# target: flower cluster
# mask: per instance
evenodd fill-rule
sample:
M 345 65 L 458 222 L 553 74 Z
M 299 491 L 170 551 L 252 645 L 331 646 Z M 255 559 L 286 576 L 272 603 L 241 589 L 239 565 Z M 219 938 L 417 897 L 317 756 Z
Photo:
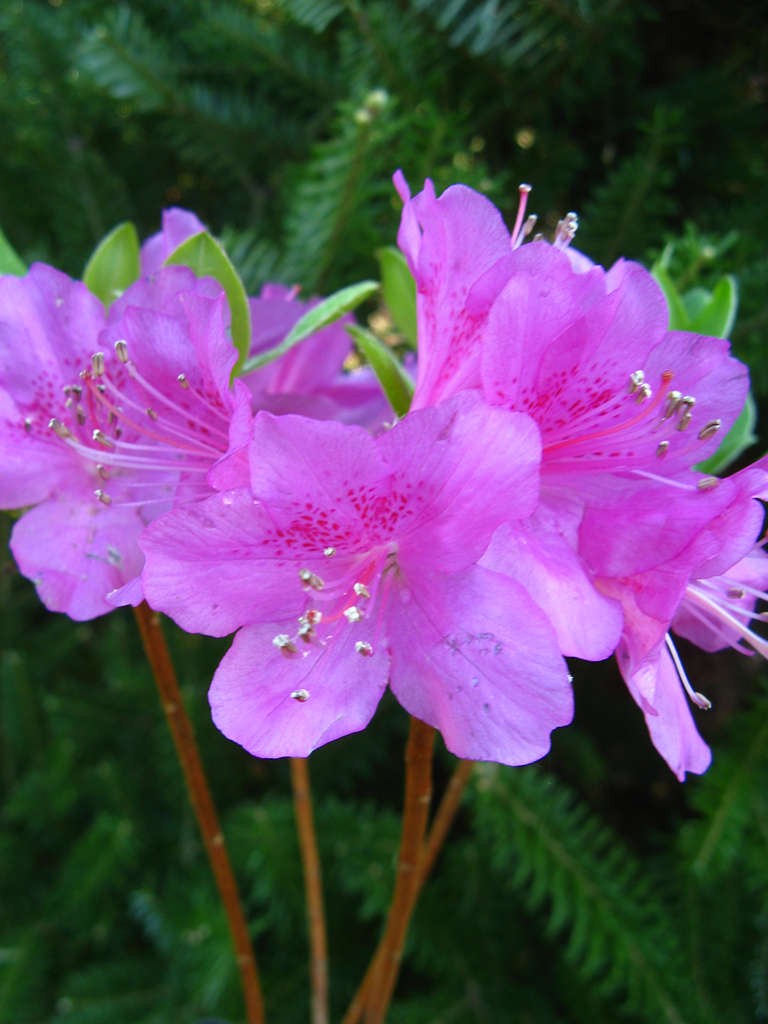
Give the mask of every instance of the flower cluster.
M 236 637 L 214 676 L 210 697 L 215 722 L 224 733 L 258 756 L 305 756 L 325 742 L 366 727 L 387 685 L 407 712 L 440 729 L 449 749 L 461 757 L 525 764 L 546 754 L 552 730 L 571 721 L 572 695 L 566 656 L 595 661 L 615 656 L 627 686 L 645 716 L 653 742 L 677 776 L 706 770 L 710 753 L 696 730 L 690 707 L 709 704 L 688 681 L 670 633 L 674 632 L 711 651 L 727 646 L 767 653 L 766 643 L 751 629 L 768 580 L 761 535 L 768 476 L 763 461 L 724 480 L 697 471 L 737 419 L 748 393 L 748 374 L 723 340 L 669 329 L 666 302 L 648 271 L 624 260 L 606 271 L 570 249 L 576 217 L 561 221 L 554 242 L 526 241 L 525 189 L 512 233 L 488 199 L 459 184 L 438 197 L 430 182 L 414 197 L 400 174 L 394 179 L 404 203 L 398 241 L 416 283 L 419 348 L 412 407 L 397 423 L 389 422 L 368 375 L 342 372 L 350 344 L 342 325 L 327 327 L 269 365 L 237 377 L 226 295 L 218 283 L 163 261 L 201 225 L 182 210 L 167 212 L 164 227 L 142 250 L 142 274 L 106 312 L 89 290 L 49 267 L 34 266 L 25 278 L 0 278 L 0 444 L 3 452 L 2 507 L 28 509 L 13 527 L 12 552 L 48 607 L 82 619 L 143 599 L 190 631 Z M 273 284 L 251 301 L 252 355 L 278 344 L 303 310 L 294 292 Z

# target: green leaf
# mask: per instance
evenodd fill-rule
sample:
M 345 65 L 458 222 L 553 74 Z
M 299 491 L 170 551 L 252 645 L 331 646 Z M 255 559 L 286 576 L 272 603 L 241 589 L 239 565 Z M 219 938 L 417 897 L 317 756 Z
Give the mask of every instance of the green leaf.
M 653 266 L 651 270 L 652 275 L 660 286 L 666 298 L 669 310 L 669 329 L 674 330 L 688 330 L 690 319 L 682 298 L 663 263 L 660 259 Z
M 122 294 L 124 290 L 140 276 L 139 247 L 138 235 L 133 224 L 125 221 L 116 227 L 100 241 L 88 260 L 83 275 L 83 282 L 107 307 Z
M 741 413 L 715 453 L 707 460 L 697 465 L 696 469 L 702 472 L 714 475 L 720 474 L 730 465 L 748 448 L 757 441 L 757 436 L 754 430 L 757 418 L 755 403 L 750 393 L 741 412 Z
M 359 350 L 371 366 L 387 398 L 398 417 L 404 416 L 409 410 L 414 390 L 414 384 L 391 349 L 367 329 L 351 324 L 347 330 L 354 340 Z
M 247 360 L 242 368 L 244 373 L 253 371 L 274 361 L 301 341 L 337 320 L 346 313 L 354 309 L 378 290 L 379 286 L 378 282 L 368 280 L 348 286 L 336 292 L 315 306 L 299 319 L 292 329 L 279 345 Z
M 247 294 L 244 286 L 234 266 L 222 246 L 206 231 L 197 234 L 182 243 L 165 261 L 165 265 L 179 265 L 188 267 L 201 277 L 206 276 L 212 277 L 222 285 L 228 300 L 231 316 L 231 338 L 240 356 L 232 374 L 237 375 L 245 362 L 250 348 L 251 338 L 251 320 Z
M 728 275 L 720 280 L 704 305 L 692 321 L 689 329 L 697 333 L 723 338 L 728 337 L 732 330 L 738 307 L 738 289 L 736 281 L 732 276 Z
M 376 255 L 379 262 L 382 280 L 382 290 L 385 303 L 392 317 L 393 323 L 415 349 L 417 341 L 416 288 L 415 283 L 405 258 L 397 248 L 391 246 L 376 250 Z
M 7 274 L 21 276 L 26 273 L 27 269 L 25 264 L 15 251 L 8 241 L 4 233 L 0 229 L 0 274 Z

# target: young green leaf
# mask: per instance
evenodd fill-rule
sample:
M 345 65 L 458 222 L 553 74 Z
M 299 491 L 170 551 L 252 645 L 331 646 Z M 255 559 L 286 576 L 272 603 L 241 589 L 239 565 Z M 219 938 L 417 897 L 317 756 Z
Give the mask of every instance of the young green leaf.
M 251 338 L 251 321 L 247 294 L 244 286 L 234 266 L 220 243 L 207 232 L 201 232 L 182 243 L 165 261 L 165 265 L 180 265 L 188 267 L 199 276 L 209 276 L 218 281 L 224 289 L 230 307 L 232 340 L 239 354 L 238 360 L 232 375 L 239 373 L 248 354 Z
M 7 274 L 21 276 L 26 273 L 27 269 L 25 264 L 15 251 L 8 241 L 1 229 L 0 231 L 0 274 Z
M 405 258 L 399 250 L 391 246 L 378 249 L 376 253 L 381 272 L 383 297 L 395 325 L 413 347 L 417 344 L 416 285 Z
M 692 321 L 689 329 L 697 333 L 724 338 L 730 335 L 735 321 L 738 305 L 738 289 L 736 281 L 731 275 L 722 278 L 718 283 L 705 304 Z
M 347 330 L 354 340 L 358 349 L 371 366 L 391 406 L 398 417 L 404 416 L 409 410 L 414 390 L 414 384 L 392 350 L 367 329 L 354 325 L 348 325 Z
M 122 294 L 124 290 L 140 276 L 139 247 L 138 235 L 133 224 L 128 221 L 118 225 L 100 241 L 88 260 L 83 275 L 83 282 L 107 307 Z
M 377 281 L 364 281 L 346 287 L 334 293 L 309 310 L 305 315 L 301 317 L 280 344 L 247 360 L 241 371 L 247 373 L 273 362 L 305 338 L 334 322 L 372 296 L 380 288 Z
M 689 317 L 681 296 L 673 282 L 663 262 L 659 260 L 653 265 L 651 272 L 664 293 L 669 310 L 669 329 L 674 330 L 683 330 L 688 329 Z

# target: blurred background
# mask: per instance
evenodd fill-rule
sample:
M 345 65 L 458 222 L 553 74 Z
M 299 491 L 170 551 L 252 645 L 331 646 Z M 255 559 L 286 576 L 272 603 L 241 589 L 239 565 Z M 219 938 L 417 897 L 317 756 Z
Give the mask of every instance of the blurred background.
M 24 259 L 49 261 L 77 277 L 96 242 L 119 220 L 134 220 L 143 236 L 158 229 L 162 207 L 192 208 L 225 243 L 252 294 L 266 281 L 281 281 L 318 294 L 377 273 L 375 248 L 394 243 L 399 215 L 390 175 L 400 166 L 415 191 L 429 175 L 439 190 L 458 180 L 486 192 L 512 222 L 520 180 L 534 184 L 531 206 L 547 233 L 567 209 L 581 216 L 576 245 L 605 265 L 622 255 L 650 264 L 663 252 L 678 289 L 711 288 L 727 272 L 739 282 L 740 311 L 732 339 L 736 353 L 750 363 L 758 405 L 768 402 L 768 253 L 768 25 L 763 4 L 621 2 L 617 0 L 239 0 L 109 3 L 86 0 L 5 0 L 0 11 L 0 226 Z M 768 1020 L 768 689 L 759 659 L 703 654 L 680 643 L 690 677 L 716 706 L 698 721 L 715 754 L 710 773 L 680 786 L 656 753 L 613 665 L 574 665 L 578 715 L 541 765 L 516 771 L 485 766 L 474 778 L 451 839 L 416 915 L 392 1018 L 393 1024 L 620 1021 L 718 1024 Z M 6 515 L 0 568 L 0 1024 L 158 1024 L 242 1020 L 239 989 L 225 925 L 130 613 L 79 625 L 44 611 L 8 555 Z M 286 764 L 253 760 L 214 731 L 207 714 L 206 687 L 226 643 L 184 636 L 167 627 L 226 827 L 260 958 L 270 1020 L 284 1024 L 308 1019 L 303 899 Z M 385 700 L 369 730 L 318 751 L 311 759 L 328 903 L 334 1015 L 338 1020 L 362 972 L 392 890 L 407 716 Z M 439 752 L 438 788 L 452 770 L 453 758 Z

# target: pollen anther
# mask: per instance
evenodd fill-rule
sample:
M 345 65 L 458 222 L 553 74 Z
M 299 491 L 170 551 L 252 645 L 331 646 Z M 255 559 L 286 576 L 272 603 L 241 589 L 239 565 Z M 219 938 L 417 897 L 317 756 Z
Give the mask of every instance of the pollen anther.
M 321 577 L 310 570 L 311 569 L 304 568 L 299 571 L 299 577 L 306 588 L 316 590 L 322 590 L 325 584 Z
M 114 347 L 117 357 L 122 364 L 127 364 L 129 360 L 127 342 L 121 339 L 115 342 Z
M 658 445 L 656 451 L 656 456 L 660 458 L 665 456 L 669 448 L 669 441 L 663 439 Z
M 49 428 L 53 430 L 58 437 L 64 440 L 68 440 L 73 436 L 70 430 L 57 418 L 52 418 L 49 422 Z
M 699 432 L 697 437 L 701 440 L 705 440 L 710 438 L 716 434 L 720 428 L 721 424 L 721 419 L 710 420 Z
M 92 440 L 108 448 L 114 448 L 115 446 L 114 442 L 104 434 L 102 430 L 95 428 L 92 433 Z
M 719 478 L 712 476 L 706 476 L 697 483 L 697 490 L 702 491 L 706 491 L 714 489 L 720 482 Z
M 360 621 L 363 619 L 363 615 L 361 611 L 357 606 L 354 605 L 344 609 L 343 613 L 345 617 L 351 623 L 355 623 Z
M 105 358 L 103 352 L 97 352 L 92 355 L 91 359 L 92 371 L 94 375 L 99 376 L 103 375 L 105 371 Z
M 295 700 L 299 702 L 305 702 L 309 699 L 310 695 L 309 691 L 303 688 L 291 692 L 290 697 Z
M 371 657 L 373 654 L 373 649 L 371 644 L 366 641 L 357 641 L 355 644 L 355 651 L 362 656 L 367 657 Z
M 369 599 L 371 595 L 367 587 L 364 583 L 360 582 L 355 582 L 353 589 L 355 594 L 359 597 Z
M 283 654 L 288 655 L 296 653 L 297 649 L 291 637 L 286 634 L 278 634 L 273 638 L 272 642 Z
M 324 548 L 323 553 L 325 557 L 332 557 L 336 552 L 336 548 L 332 546 L 327 546 L 329 547 Z

